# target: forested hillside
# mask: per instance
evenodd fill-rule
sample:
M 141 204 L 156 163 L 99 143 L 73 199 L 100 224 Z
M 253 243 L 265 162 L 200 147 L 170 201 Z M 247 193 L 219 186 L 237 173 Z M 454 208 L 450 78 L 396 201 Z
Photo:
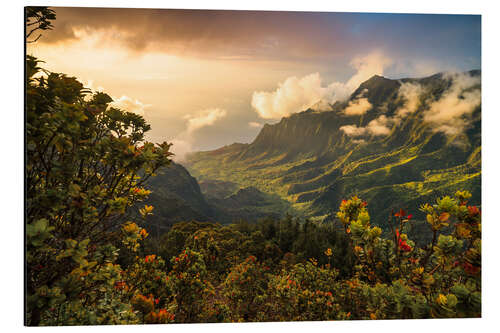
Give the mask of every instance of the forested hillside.
M 264 126 L 252 144 L 234 144 L 212 151 L 193 153 L 185 165 L 199 181 L 219 181 L 232 182 L 242 188 L 253 186 L 264 192 L 277 194 L 292 205 L 293 209 L 306 217 L 319 219 L 330 218 L 342 199 L 356 194 L 371 201 L 370 212 L 377 223 L 386 227 L 385 221 L 393 208 L 415 206 L 461 188 L 472 192 L 475 205 L 480 203 L 481 165 L 481 142 L 480 71 L 456 74 L 437 74 L 426 78 L 393 80 L 376 75 L 360 85 L 347 101 L 334 103 L 328 110 L 310 109 L 284 118 L 277 124 Z M 439 110 L 446 114 L 441 118 L 435 114 Z M 417 212 L 418 219 L 425 217 Z
M 192 220 L 218 222 L 226 224 L 243 220 L 254 222 L 260 219 L 268 217 L 280 218 L 292 212 L 290 203 L 282 199 L 277 195 L 263 192 L 254 187 L 248 187 L 240 189 L 237 185 L 229 182 L 208 182 L 198 183 L 181 164 L 172 162 L 166 167 L 160 168 L 156 173 L 155 177 L 150 178 L 145 184 L 145 188 L 152 191 L 144 203 L 157 207 L 155 214 L 148 219 L 148 223 L 165 231 L 169 229 L 173 223 Z

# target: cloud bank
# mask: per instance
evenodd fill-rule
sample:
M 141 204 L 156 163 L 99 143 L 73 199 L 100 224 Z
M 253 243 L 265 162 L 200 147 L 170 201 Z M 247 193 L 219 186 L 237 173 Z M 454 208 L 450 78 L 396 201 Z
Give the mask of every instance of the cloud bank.
M 268 119 L 277 119 L 288 116 L 293 113 L 301 111 L 311 107 L 321 101 L 325 101 L 330 104 L 347 99 L 360 84 L 374 75 L 382 75 L 385 69 L 393 62 L 381 53 L 377 51 L 369 54 L 363 57 L 357 57 L 352 60 L 350 64 L 357 71 L 346 83 L 338 82 L 333 82 L 325 87 L 321 85 L 322 80 L 319 73 L 310 74 L 301 78 L 294 77 L 289 77 L 282 83 L 280 83 L 275 91 L 269 92 L 257 91 L 253 93 L 251 104 L 261 118 Z M 367 106 L 366 101 L 361 101 L 362 105 L 358 112 Z
M 56 9 L 57 17 L 54 30 L 46 33 L 41 41 L 48 44 L 75 42 L 87 35 L 99 36 L 97 40 L 98 44 L 114 44 L 136 52 L 150 51 L 181 55 L 198 56 L 211 56 L 227 60 L 246 58 L 272 59 L 322 57 L 330 55 L 340 46 L 347 50 L 352 49 L 353 40 L 346 24 L 357 18 L 355 14 L 342 13 L 328 13 L 329 19 L 325 21 L 325 13 L 313 12 L 206 10 L 109 8 L 60 7 Z M 330 33 L 320 33 L 326 29 Z

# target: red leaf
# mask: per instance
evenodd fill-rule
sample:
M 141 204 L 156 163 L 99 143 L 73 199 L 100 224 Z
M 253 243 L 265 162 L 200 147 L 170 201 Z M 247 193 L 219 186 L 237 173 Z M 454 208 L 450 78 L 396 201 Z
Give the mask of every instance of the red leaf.
M 396 217 L 398 217 L 402 218 L 406 216 L 406 212 L 402 209 L 400 209 L 400 211 L 396 213 L 395 214 Z

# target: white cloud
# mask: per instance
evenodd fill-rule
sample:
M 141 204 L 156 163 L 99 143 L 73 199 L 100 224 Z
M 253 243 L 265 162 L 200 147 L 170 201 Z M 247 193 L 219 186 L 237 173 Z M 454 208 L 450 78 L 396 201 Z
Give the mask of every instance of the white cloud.
M 382 115 L 377 118 L 369 122 L 366 128 L 369 133 L 376 136 L 387 135 L 391 132 L 390 131 L 389 125 L 391 125 L 393 120 L 389 118 L 388 118 L 384 115 Z
M 317 112 L 332 111 L 332 105 L 328 102 L 323 99 L 318 102 L 310 106 L 309 108 Z
M 406 82 L 408 83 L 403 83 L 400 87 L 398 92 L 398 96 L 404 100 L 404 106 L 397 110 L 396 116 L 399 118 L 403 118 L 412 113 L 416 111 L 420 104 L 420 98 L 423 90 L 421 84 Z
M 365 135 L 370 135 L 377 136 L 388 135 L 390 132 L 389 124 L 390 126 L 392 124 L 393 120 L 389 118 L 384 115 L 382 115 L 377 118 L 369 122 L 366 127 L 359 127 L 355 125 L 346 125 L 339 128 L 348 136 L 357 137 Z
M 359 127 L 355 125 L 343 125 L 345 126 L 341 126 L 339 129 L 349 136 L 353 136 L 355 137 L 365 135 L 366 131 L 366 128 L 362 127 Z
M 321 88 L 321 79 L 319 73 L 314 73 L 301 78 L 293 77 L 288 78 L 282 83 L 280 83 L 278 89 L 273 92 L 254 92 L 251 101 L 252 107 L 256 109 L 260 117 L 267 119 L 275 119 L 290 115 L 291 113 L 307 109 L 307 108 L 320 100 L 326 93 L 327 88 Z
M 202 111 L 196 116 L 187 115 L 183 118 L 188 119 L 187 129 L 187 133 L 191 133 L 203 127 L 209 126 L 214 124 L 217 120 L 226 116 L 227 114 L 226 110 L 221 109 L 217 108 L 209 109 Z
M 124 95 L 119 98 L 116 98 L 112 97 L 113 101 L 108 105 L 111 107 L 117 108 L 126 111 L 135 113 L 140 115 L 144 115 L 145 111 L 145 109 L 151 106 L 150 104 L 145 104 L 140 101 L 136 99 L 133 99 L 127 96 Z
M 370 109 L 372 108 L 372 106 L 370 102 L 369 102 L 367 98 L 358 98 L 349 102 L 348 106 L 344 109 L 344 114 L 349 116 L 356 115 L 361 115 L 365 113 Z
M 263 124 L 256 122 L 250 122 L 248 123 L 249 127 L 255 128 L 259 128 L 263 127 Z
M 225 117 L 227 114 L 226 110 L 218 108 L 209 109 L 200 111 L 194 116 L 189 114 L 182 117 L 187 120 L 187 125 L 186 130 L 181 133 L 171 141 L 172 145 L 172 151 L 174 154 L 173 159 L 178 162 L 185 160 L 187 154 L 193 150 L 193 144 L 194 140 L 193 133 L 204 127 L 211 126 L 220 119 Z
M 192 151 L 192 143 L 186 140 L 178 139 L 179 138 L 175 138 L 169 142 L 173 145 L 172 146 L 170 151 L 174 154 L 173 159 L 173 160 L 177 162 L 184 161 L 188 153 Z
M 351 62 L 351 66 L 357 70 L 356 74 L 350 78 L 346 84 L 347 87 L 351 92 L 358 88 L 359 85 L 368 79 L 375 75 L 382 75 L 385 69 L 392 64 L 392 60 L 388 58 L 382 53 L 379 51 L 375 51 L 363 57 L 358 57 L 354 58 Z
M 113 96 L 109 96 L 114 100 L 110 103 L 109 102 L 109 107 L 113 107 L 122 110 L 135 113 L 144 116 L 145 112 L 145 109 L 152 106 L 151 104 L 145 104 L 137 99 L 134 99 L 126 95 L 122 95 L 122 96 L 118 98 Z M 96 86 L 94 80 L 89 79 L 84 83 L 82 83 L 84 87 L 90 89 L 93 93 L 98 92 L 104 92 L 105 89 L 101 86 Z M 87 99 L 91 98 L 91 94 L 86 96 Z
M 390 65 L 392 61 L 379 52 L 373 52 L 367 56 L 354 58 L 351 62 L 351 66 L 357 70 L 355 74 L 346 82 L 335 82 L 331 83 L 324 88 L 321 84 L 322 80 L 319 73 L 310 74 L 301 78 L 293 77 L 287 78 L 284 82 L 280 83 L 275 91 L 269 92 L 257 91 L 253 93 L 251 104 L 261 118 L 268 119 L 278 119 L 289 115 L 296 112 L 302 111 L 314 105 L 322 100 L 330 104 L 347 99 L 352 92 L 362 83 L 374 75 L 382 75 L 386 67 Z
M 430 104 L 429 108 L 424 113 L 424 121 L 432 125 L 435 131 L 440 131 L 450 135 L 460 133 L 468 127 L 470 121 L 469 117 L 474 110 L 481 104 L 481 89 L 472 89 L 474 86 L 480 84 L 480 77 L 473 77 L 467 74 L 462 73 L 447 74 L 452 81 L 450 88 L 442 95 L 440 99 Z

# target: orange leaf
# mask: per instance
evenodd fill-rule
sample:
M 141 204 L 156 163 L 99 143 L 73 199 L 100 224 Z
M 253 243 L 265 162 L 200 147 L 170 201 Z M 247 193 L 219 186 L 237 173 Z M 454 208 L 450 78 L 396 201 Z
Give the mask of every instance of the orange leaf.
M 444 212 L 440 214 L 439 218 L 441 222 L 445 222 L 449 219 L 450 215 L 449 213 L 445 212 Z
M 398 217 L 402 218 L 406 216 L 406 212 L 402 209 L 400 209 L 400 211 L 394 214 L 397 218 Z

